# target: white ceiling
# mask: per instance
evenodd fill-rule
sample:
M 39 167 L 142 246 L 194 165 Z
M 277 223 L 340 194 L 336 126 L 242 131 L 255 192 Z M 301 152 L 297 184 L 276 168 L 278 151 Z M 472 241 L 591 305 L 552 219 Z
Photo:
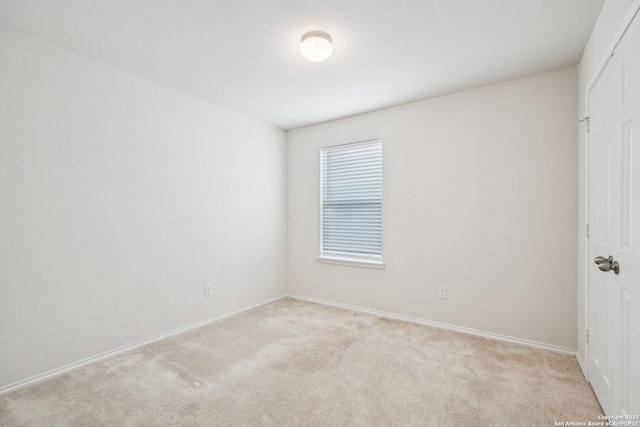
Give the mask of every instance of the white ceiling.
M 165 85 L 285 129 L 289 129 L 574 65 L 578 62 L 604 0 L 185 0 L 0 0 L 0 23 L 31 33 L 80 53 Z M 299 52 L 300 37 L 309 30 L 323 30 L 333 37 L 334 53 L 326 62 L 318 63 L 309 62 Z

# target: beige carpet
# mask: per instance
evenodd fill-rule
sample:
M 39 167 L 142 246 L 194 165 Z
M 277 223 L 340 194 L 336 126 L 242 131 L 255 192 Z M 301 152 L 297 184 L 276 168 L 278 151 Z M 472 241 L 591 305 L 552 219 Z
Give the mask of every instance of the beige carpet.
M 71 372 L 63 376 L 0 397 L 0 425 L 14 426 L 413 426 L 553 426 L 555 421 L 596 421 L 601 409 L 573 357 L 344 310 L 286 298 L 242 314 Z

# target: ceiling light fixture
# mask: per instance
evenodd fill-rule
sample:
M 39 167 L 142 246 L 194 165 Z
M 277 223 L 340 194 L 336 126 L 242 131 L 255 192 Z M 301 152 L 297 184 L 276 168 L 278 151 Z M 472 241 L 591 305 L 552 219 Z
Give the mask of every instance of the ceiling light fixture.
M 300 49 L 303 56 L 311 61 L 316 62 L 325 61 L 332 53 L 332 40 L 329 34 L 321 31 L 311 31 L 302 36 Z

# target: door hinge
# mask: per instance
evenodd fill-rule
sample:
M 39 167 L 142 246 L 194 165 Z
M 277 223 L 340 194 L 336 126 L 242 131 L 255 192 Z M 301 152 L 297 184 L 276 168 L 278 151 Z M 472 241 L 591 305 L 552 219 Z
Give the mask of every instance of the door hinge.
M 589 237 L 590 239 L 590 230 L 589 225 L 587 222 L 585 229 L 585 234 L 588 240 Z
M 579 123 L 584 122 L 586 122 L 586 131 L 589 132 L 590 132 L 590 118 L 591 117 L 587 116 L 582 119 L 579 120 Z
M 585 332 L 586 338 L 586 343 L 589 344 L 589 331 L 587 328 Z

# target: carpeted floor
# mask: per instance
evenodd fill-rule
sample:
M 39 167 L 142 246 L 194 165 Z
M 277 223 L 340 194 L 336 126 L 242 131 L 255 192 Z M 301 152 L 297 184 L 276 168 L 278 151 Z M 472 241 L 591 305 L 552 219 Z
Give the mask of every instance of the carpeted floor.
M 474 426 L 553 426 L 555 421 L 596 421 L 601 409 L 589 385 L 584 379 L 573 357 L 414 324 L 391 320 L 293 299 L 285 298 L 229 319 L 208 325 L 77 370 L 51 380 L 0 397 L 0 425 L 17 426 Z

